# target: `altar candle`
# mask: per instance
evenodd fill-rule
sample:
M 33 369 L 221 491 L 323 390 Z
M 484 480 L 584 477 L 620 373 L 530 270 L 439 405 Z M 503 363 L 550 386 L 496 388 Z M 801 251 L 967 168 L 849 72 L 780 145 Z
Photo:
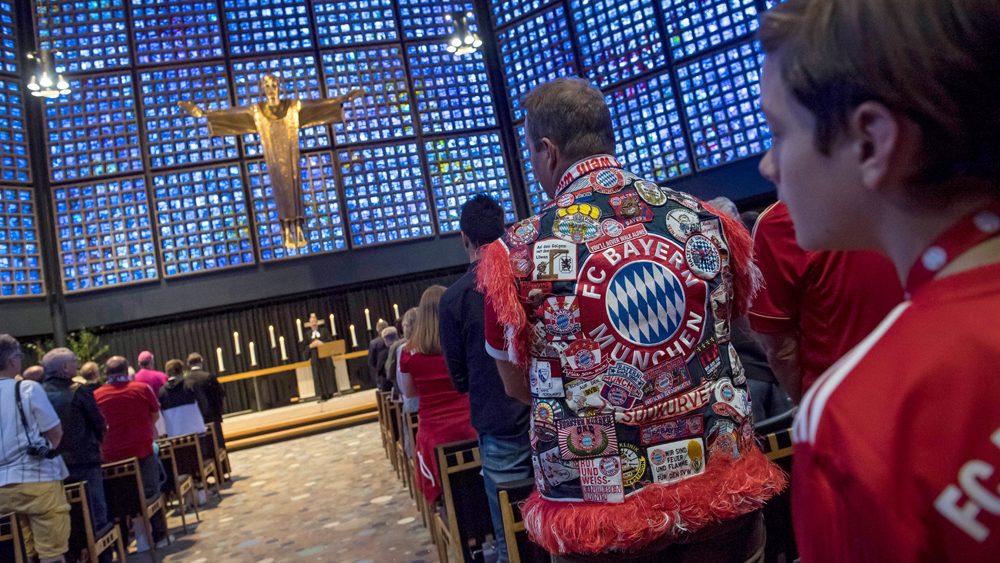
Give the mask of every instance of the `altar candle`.
M 237 355 L 241 354 L 241 350 L 238 331 L 233 333 L 233 334 L 235 354 Z
M 354 325 L 352 325 L 354 324 L 350 325 L 350 330 L 353 346 L 354 348 L 358 347 L 358 343 L 356 337 Z
M 370 318 L 370 316 L 369 309 L 365 308 L 365 314 L 367 326 L 367 330 L 371 331 L 372 329 Z
M 298 334 L 298 341 L 301 342 L 303 341 L 303 336 L 301 319 L 296 319 L 297 330 Z
M 221 372 L 225 371 L 222 348 L 217 348 L 217 352 L 218 370 Z
M 398 305 L 397 304 L 393 304 L 394 313 L 395 315 L 395 319 L 399 319 L 400 316 L 399 313 Z
M 269 327 L 269 332 L 270 338 L 271 348 L 275 348 L 276 346 L 276 342 L 274 329 L 273 325 Z
M 334 314 L 330 314 L 329 318 L 330 320 L 330 326 L 332 335 L 335 336 L 337 335 L 336 327 L 334 321 Z
M 288 360 L 285 344 L 285 340 L 283 336 L 279 337 L 279 338 L 281 353 L 282 360 Z
M 252 367 L 257 365 L 257 361 L 255 351 L 255 347 L 253 342 L 249 342 L 249 349 L 251 357 L 251 363 Z

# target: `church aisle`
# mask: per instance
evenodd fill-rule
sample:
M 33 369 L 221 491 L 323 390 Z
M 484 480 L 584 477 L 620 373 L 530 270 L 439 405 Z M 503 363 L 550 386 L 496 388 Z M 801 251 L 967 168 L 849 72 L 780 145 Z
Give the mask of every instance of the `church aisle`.
M 178 541 L 161 552 L 164 563 L 213 563 L 220 561 L 239 563 L 324 562 L 351 563 L 430 563 L 438 559 L 428 530 L 423 528 L 416 506 L 394 472 L 382 449 L 377 422 L 359 426 L 237 452 L 230 454 L 235 472 L 232 486 L 224 490 L 219 506 L 202 511 L 202 522 L 192 531 L 189 517 L 189 536 L 180 535 L 180 518 L 171 517 L 169 524 Z M 148 557 L 131 555 L 129 562 L 147 561 Z

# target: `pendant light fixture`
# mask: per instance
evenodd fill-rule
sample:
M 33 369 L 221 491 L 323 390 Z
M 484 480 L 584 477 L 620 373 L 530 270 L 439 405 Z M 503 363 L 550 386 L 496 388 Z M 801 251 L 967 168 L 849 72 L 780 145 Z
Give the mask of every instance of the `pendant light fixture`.
M 478 50 L 482 43 L 478 35 L 470 31 L 469 19 L 473 17 L 472 12 L 464 12 L 446 16 L 447 20 L 452 22 L 454 29 L 454 33 L 450 36 L 447 48 L 448 52 L 458 55 L 466 55 Z
M 48 23 L 51 15 L 48 11 L 49 7 L 44 0 L 36 0 L 35 22 L 37 31 L 36 36 L 40 46 L 39 50 L 26 54 L 27 58 L 35 63 L 35 70 L 27 84 L 27 89 L 36 97 L 54 98 L 71 93 L 70 86 L 61 73 L 57 73 L 53 61 L 53 52 L 48 47 L 48 43 L 51 39 L 51 34 L 48 29 Z

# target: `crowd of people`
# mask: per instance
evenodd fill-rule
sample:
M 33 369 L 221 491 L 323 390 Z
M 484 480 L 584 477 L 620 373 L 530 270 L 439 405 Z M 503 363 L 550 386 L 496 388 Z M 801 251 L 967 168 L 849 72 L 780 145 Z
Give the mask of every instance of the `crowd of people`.
M 225 392 L 216 377 L 203 369 L 204 361 L 198 353 L 189 354 L 186 363 L 176 360 L 167 361 L 166 373 L 155 370 L 155 358 L 148 350 L 138 356 L 139 372 L 134 371 L 124 357 L 112 356 L 104 365 L 106 382 L 102 384 L 100 365 L 90 361 L 79 367 L 79 359 L 70 349 L 62 347 L 47 351 L 39 365 L 22 369 L 24 354 L 16 338 L 0 334 L 0 513 L 17 513 L 29 557 L 37 557 L 41 563 L 78 560 L 80 554 L 69 551 L 70 509 L 63 486 L 84 481 L 91 522 L 97 531 L 110 522 L 102 466 L 136 457 L 147 500 L 162 494 L 167 475 L 158 457 L 157 440 L 195 433 L 205 437 L 207 422 L 215 422 L 215 435 L 223 448 L 221 422 Z M 150 540 L 159 548 L 171 541 L 162 513 L 151 516 L 152 539 L 146 537 L 143 526 L 127 522 L 136 540 L 136 551 L 148 551 Z M 110 550 L 101 555 L 102 563 L 111 561 Z

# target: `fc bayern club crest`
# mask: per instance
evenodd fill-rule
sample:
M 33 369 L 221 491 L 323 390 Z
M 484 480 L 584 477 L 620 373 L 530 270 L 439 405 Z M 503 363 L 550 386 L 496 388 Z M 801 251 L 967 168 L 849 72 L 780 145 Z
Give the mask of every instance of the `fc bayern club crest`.
M 652 232 L 644 236 L 590 255 L 581 266 L 577 292 L 582 322 L 583 337 L 598 342 L 603 355 L 644 370 L 673 357 L 689 358 L 706 327 L 707 284 L 686 267 L 683 248 L 667 237 Z
M 536 240 L 539 234 L 539 228 L 541 215 L 535 215 L 513 225 L 508 232 L 506 236 L 507 245 L 512 248 L 528 244 Z
M 572 340 L 576 338 L 580 330 L 580 313 L 575 296 L 548 297 L 544 306 L 544 314 L 545 330 L 549 340 Z
M 721 269 L 722 262 L 719 250 L 713 242 L 705 236 L 699 233 L 690 236 L 685 245 L 685 256 L 688 268 L 699 277 L 706 280 L 714 279 Z
M 616 220 L 608 218 L 601 222 L 601 231 L 605 237 L 617 237 L 623 234 L 624 230 L 624 226 Z
M 625 180 L 624 176 L 620 171 L 612 169 L 605 169 L 591 173 L 588 177 L 588 185 L 595 191 L 608 195 L 618 193 L 625 185 Z

